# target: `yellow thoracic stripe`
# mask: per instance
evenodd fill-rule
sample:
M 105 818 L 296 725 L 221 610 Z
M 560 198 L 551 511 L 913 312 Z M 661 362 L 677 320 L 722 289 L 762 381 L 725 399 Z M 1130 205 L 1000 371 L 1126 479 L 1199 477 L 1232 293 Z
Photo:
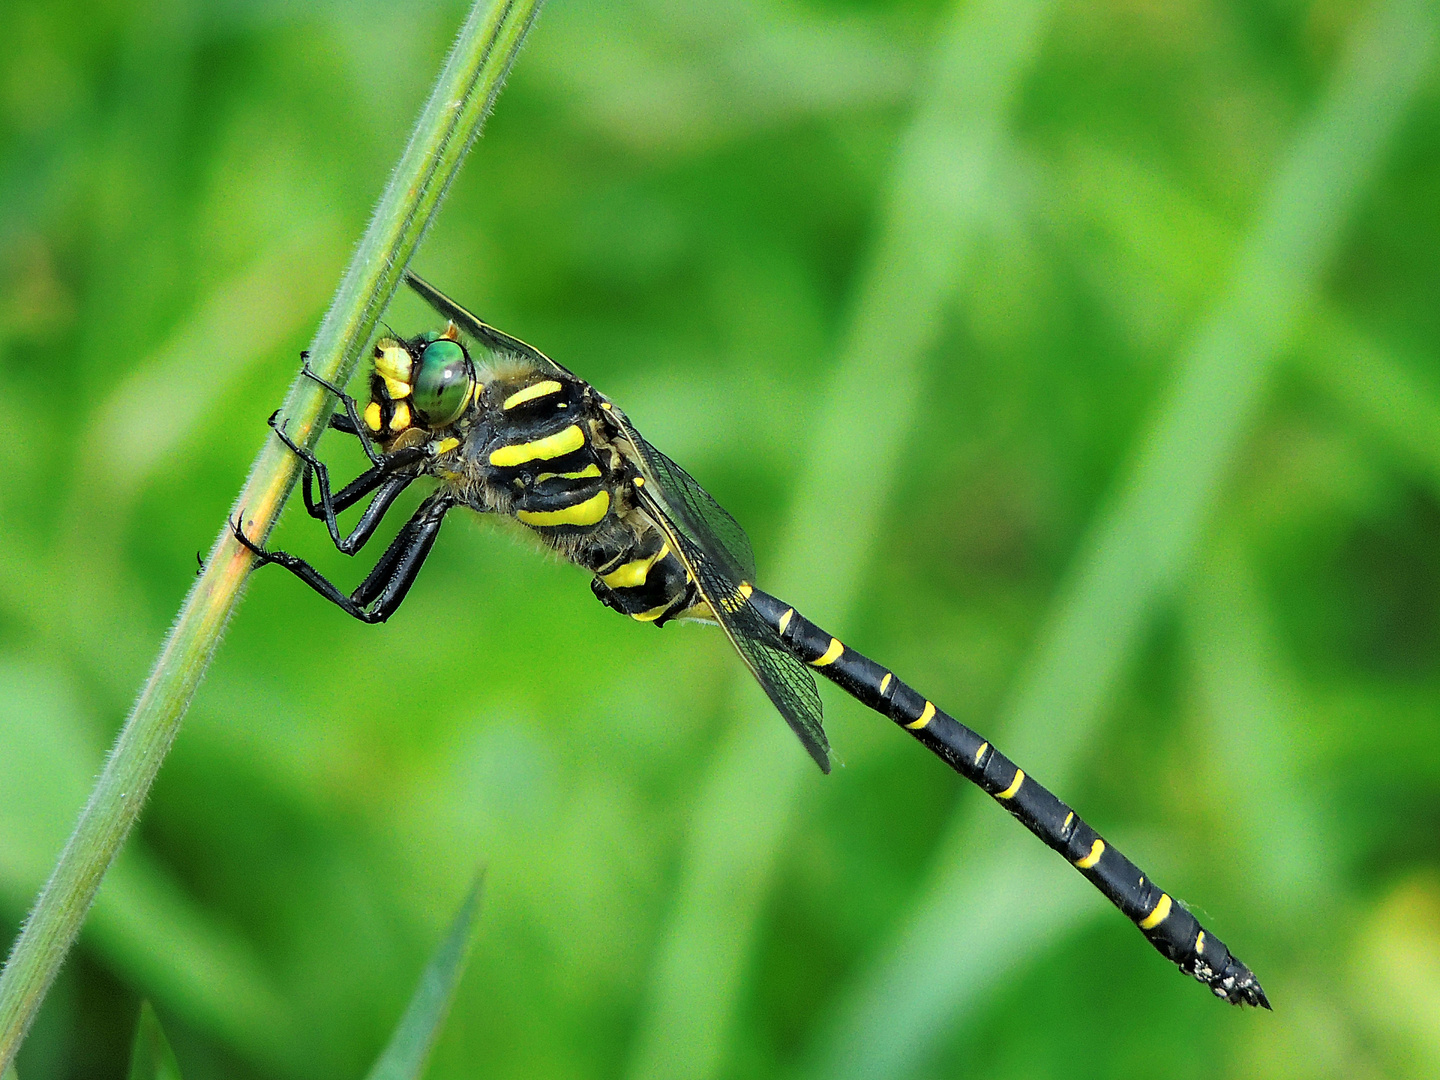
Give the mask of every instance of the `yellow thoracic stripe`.
M 809 662 L 812 666 L 821 667 L 830 665 L 844 653 L 844 645 L 837 639 L 832 637 L 826 651 L 818 658 Z
M 925 728 L 931 720 L 935 714 L 936 710 L 935 706 L 931 702 L 927 700 L 920 716 L 915 721 L 905 725 L 908 729 L 915 730 L 919 730 Z
M 601 581 L 612 589 L 637 587 L 645 583 L 650 569 L 654 563 L 661 561 L 669 554 L 670 547 L 668 539 L 654 556 L 628 562 L 601 577 Z
M 597 464 L 593 462 L 581 470 L 562 473 L 556 473 L 544 472 L 537 475 L 534 481 L 538 484 L 549 479 L 581 479 L 601 476 L 601 472 Z
M 1163 892 L 1153 911 L 1145 918 L 1138 923 L 1139 928 L 1143 930 L 1151 929 L 1157 926 L 1167 918 L 1171 910 L 1172 902 L 1168 895 Z
M 513 444 L 500 447 L 490 454 L 490 464 L 497 467 L 514 467 L 533 460 L 546 460 L 559 457 L 579 449 L 585 444 L 585 437 L 579 426 L 573 424 L 559 432 L 531 442 Z
M 502 405 L 502 409 L 507 411 L 527 402 L 561 391 L 563 387 L 559 382 L 552 380 L 545 380 L 533 384 L 520 390 L 506 398 Z
M 608 490 L 603 489 L 590 498 L 576 504 L 555 511 L 532 511 L 520 510 L 515 514 L 519 520 L 528 525 L 537 526 L 573 525 L 580 526 L 593 525 L 604 519 L 610 507 L 610 496 Z
M 1076 867 L 1080 869 L 1088 869 L 1094 867 L 1099 861 L 1105 849 L 1104 841 L 1098 838 L 1093 842 L 1090 853 L 1075 862 Z

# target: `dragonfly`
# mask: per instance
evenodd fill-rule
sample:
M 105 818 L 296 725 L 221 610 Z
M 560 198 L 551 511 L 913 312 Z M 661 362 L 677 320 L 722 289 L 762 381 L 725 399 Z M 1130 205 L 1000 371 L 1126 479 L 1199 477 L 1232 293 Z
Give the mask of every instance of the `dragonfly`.
M 275 434 L 303 463 L 302 492 L 307 513 L 326 525 L 332 543 L 347 556 L 360 552 L 405 489 L 424 476 L 437 481 L 356 589 L 346 594 L 301 557 L 265 547 L 245 535 L 242 514 L 229 524 L 258 565 L 280 565 L 349 615 L 371 624 L 387 621 L 404 601 L 452 508 L 514 517 L 556 552 L 592 574 L 591 588 L 601 603 L 636 621 L 662 626 L 673 620 L 698 620 L 718 626 L 821 771 L 830 772 L 830 752 L 814 677 L 816 672 L 914 738 L 959 775 L 977 786 L 1074 867 L 1134 924 L 1159 953 L 1230 1004 L 1271 1007 L 1254 973 L 1193 915 L 1056 796 L 993 745 L 878 663 L 845 644 L 782 600 L 757 588 L 754 553 L 743 529 L 686 471 L 645 439 L 622 410 L 597 389 L 536 349 L 482 321 L 423 279 L 407 271 L 406 283 L 446 321 L 443 329 L 408 338 L 382 337 L 375 346 L 365 405 L 303 364 L 303 374 L 334 394 L 340 406 L 329 427 L 359 440 L 371 467 L 336 491 L 324 462 L 290 436 L 276 413 L 268 421 Z M 337 515 L 368 498 L 353 528 L 342 531 Z

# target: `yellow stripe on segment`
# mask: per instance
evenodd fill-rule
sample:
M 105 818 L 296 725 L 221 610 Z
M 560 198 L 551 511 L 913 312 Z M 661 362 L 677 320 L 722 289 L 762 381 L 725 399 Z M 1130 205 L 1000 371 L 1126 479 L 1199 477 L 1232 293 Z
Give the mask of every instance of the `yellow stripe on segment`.
M 1103 840 L 1096 838 L 1088 855 L 1075 862 L 1075 866 L 1080 869 L 1089 869 L 1097 865 L 1105 849 Z
M 635 614 L 631 614 L 631 618 L 637 621 L 648 622 L 652 622 L 664 615 L 669 611 L 672 605 L 670 602 L 642 613 Z
M 560 457 L 581 448 L 585 443 L 585 437 L 579 426 L 573 424 L 559 432 L 531 442 L 502 446 L 491 453 L 489 459 L 491 465 L 498 467 L 514 467 L 533 460 L 546 460 Z
M 754 590 L 752 586 L 745 582 L 741 582 L 738 588 L 739 593 L 744 599 L 748 601 L 752 595 Z
M 887 672 L 882 679 L 879 689 L 879 693 L 883 696 L 886 692 L 893 677 L 891 673 Z
M 642 477 L 636 477 L 633 481 L 634 486 L 637 488 L 642 488 L 645 482 Z
M 1062 826 L 1062 831 L 1070 829 L 1069 828 L 1074 819 L 1074 814 L 1073 811 L 1068 813 L 1066 818 Z
M 649 570 L 654 563 L 661 561 L 669 554 L 670 548 L 668 539 L 654 556 L 627 562 L 601 577 L 601 581 L 612 589 L 637 587 L 645 583 Z
M 366 406 L 363 415 L 364 421 L 370 430 L 377 432 L 381 429 L 382 425 L 381 407 L 379 402 L 373 401 Z
M 1168 894 L 1162 893 L 1161 897 L 1153 911 L 1144 919 L 1138 923 L 1139 929 L 1146 930 L 1154 928 L 1164 921 L 1170 913 L 1172 906 L 1172 902 Z
M 517 519 L 528 525 L 544 527 L 549 526 L 568 525 L 583 526 L 593 525 L 604 519 L 610 507 L 610 496 L 608 490 L 603 489 L 590 498 L 568 507 L 552 511 L 532 511 L 520 510 L 516 512 Z
M 602 476 L 598 466 L 593 462 L 581 470 L 562 473 L 556 473 L 544 472 L 537 475 L 534 481 L 538 484 L 550 479 L 580 479 L 598 477 Z
M 830 665 L 844 653 L 844 646 L 838 639 L 832 637 L 829 645 L 824 653 L 818 658 L 809 662 L 812 666 L 821 667 Z
M 1204 942 L 1205 938 L 1205 933 L 1202 929 L 1198 933 L 1194 948 L 1197 956 L 1203 955 Z
M 783 636 L 791 620 L 795 613 L 793 608 L 788 608 L 781 617 L 779 621 L 778 628 L 779 634 Z
M 1013 798 L 1020 789 L 1025 778 L 1023 770 L 1017 768 L 1015 776 L 1009 787 L 994 797 L 1000 800 L 1007 800 Z
M 559 392 L 564 388 L 559 382 L 552 380 L 545 380 L 533 384 L 520 390 L 506 398 L 502 405 L 502 410 L 506 411 L 533 400 Z
M 927 700 L 921 714 L 918 719 L 905 725 L 909 730 L 920 730 L 926 727 L 935 714 L 936 710 L 935 706 L 931 702 Z
M 988 742 L 983 742 L 976 752 L 974 760 L 974 763 L 978 766 L 985 753 L 989 748 Z

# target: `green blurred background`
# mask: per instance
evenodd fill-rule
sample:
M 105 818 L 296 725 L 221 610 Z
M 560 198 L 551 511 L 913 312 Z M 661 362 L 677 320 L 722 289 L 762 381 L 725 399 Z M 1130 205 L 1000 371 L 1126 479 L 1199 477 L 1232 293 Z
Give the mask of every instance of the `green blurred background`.
M 707 1080 L 733 1077 L 1440 1076 L 1440 103 L 1432 58 L 1437 12 L 1418 0 L 968 0 L 719 0 L 553 0 L 415 265 L 454 296 L 597 384 L 748 527 L 762 581 L 1008 750 L 1198 913 L 1264 980 L 1275 1014 L 1229 1010 L 1169 966 L 1069 868 L 889 724 L 823 688 L 840 767 L 821 777 L 712 629 L 636 626 L 594 603 L 583 576 L 503 525 L 454 514 L 404 610 L 385 627 L 359 626 L 278 571 L 253 581 L 148 806 L 18 1061 L 23 1080 L 120 1076 L 141 996 L 154 999 L 188 1077 L 361 1077 L 381 1047 L 478 864 L 490 870 L 478 946 L 429 1075 Z M 258 446 L 465 10 L 446 4 L 10 0 L 0 12 L 0 401 L 0 926 L 9 940 L 53 859 Z M 273 538 L 348 583 L 364 572 L 293 508 Z M 407 296 L 388 315 L 407 334 L 432 320 Z M 327 439 L 337 470 L 359 469 L 359 454 Z

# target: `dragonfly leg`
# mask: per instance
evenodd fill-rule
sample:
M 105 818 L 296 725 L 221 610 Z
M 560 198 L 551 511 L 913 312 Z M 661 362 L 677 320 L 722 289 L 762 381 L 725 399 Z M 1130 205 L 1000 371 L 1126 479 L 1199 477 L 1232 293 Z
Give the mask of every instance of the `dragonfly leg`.
M 386 621 L 398 608 L 414 582 L 436 539 L 445 514 L 455 504 L 448 496 L 432 495 L 418 509 L 397 535 L 375 566 L 356 590 L 348 596 L 305 560 L 281 551 L 270 551 L 251 541 L 244 533 L 241 520 L 231 519 L 230 524 L 237 541 L 255 556 L 259 565 L 276 564 L 288 570 L 322 596 L 356 619 L 371 624 Z

